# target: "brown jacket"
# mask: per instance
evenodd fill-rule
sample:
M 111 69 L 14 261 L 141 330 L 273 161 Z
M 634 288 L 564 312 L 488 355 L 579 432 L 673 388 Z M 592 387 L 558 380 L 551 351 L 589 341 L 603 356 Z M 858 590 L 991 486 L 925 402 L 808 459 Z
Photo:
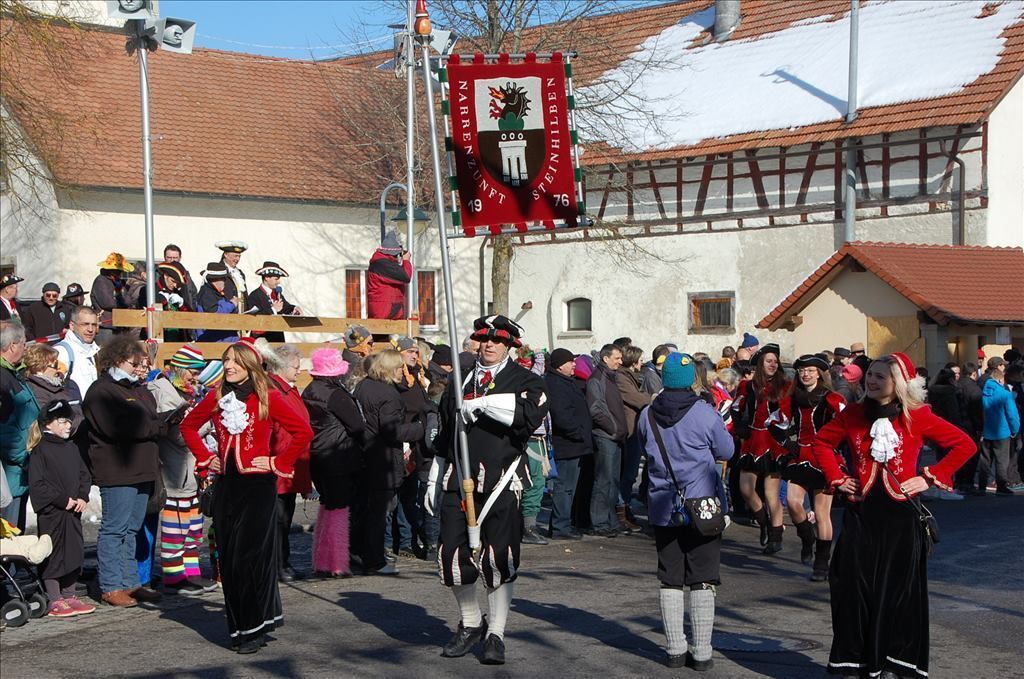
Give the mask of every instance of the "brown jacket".
M 651 403 L 652 395 L 641 391 L 641 382 L 642 376 L 640 372 L 635 372 L 624 367 L 615 372 L 615 380 L 626 410 L 626 416 L 628 437 L 632 437 L 635 431 L 637 419 L 641 411 Z

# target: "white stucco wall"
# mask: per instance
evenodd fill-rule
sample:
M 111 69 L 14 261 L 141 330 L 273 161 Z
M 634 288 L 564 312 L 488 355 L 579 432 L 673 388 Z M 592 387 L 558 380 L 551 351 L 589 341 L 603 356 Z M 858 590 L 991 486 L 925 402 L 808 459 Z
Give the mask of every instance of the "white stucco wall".
M 156 195 L 154 201 L 155 250 L 159 262 L 165 245 L 173 242 L 183 250 L 183 262 L 200 284 L 200 271 L 222 254 L 213 246 L 217 240 L 234 239 L 246 241 L 250 247 L 241 260 L 251 290 L 260 283 L 254 272 L 266 260 L 273 260 L 289 271 L 290 277 L 283 282 L 286 297 L 313 314 L 336 317 L 345 315 L 345 269 L 364 269 L 379 240 L 379 213 L 373 208 L 330 206 L 268 201 Z M 9 239 L 6 219 L 3 230 L 3 256 L 16 259 L 19 274 L 27 280 L 21 285 L 21 299 L 35 299 L 44 281 L 55 280 L 63 287 L 77 281 L 88 289 L 98 272 L 97 264 L 114 250 L 131 259 L 145 259 L 145 240 L 141 192 L 78 191 L 60 196 L 60 207 L 52 224 L 47 226 L 53 237 L 25 239 L 23 229 Z M 468 330 L 479 309 L 479 242 L 453 241 L 451 253 L 455 276 L 460 334 Z M 424 336 L 439 339 L 447 336 L 437 230 L 433 227 L 415 240 L 415 260 L 419 269 L 436 269 L 438 324 L 435 329 L 423 328 Z M 25 241 L 40 240 L 38 251 L 31 251 Z M 318 337 L 293 335 L 288 339 L 315 341 Z
M 532 344 L 550 347 L 563 346 L 577 352 L 590 350 L 621 336 L 631 336 L 635 343 L 648 351 L 658 344 L 672 339 L 688 351 L 703 351 L 717 357 L 725 344 L 737 345 L 745 331 L 754 333 L 762 342 L 778 341 L 787 359 L 795 354 L 794 334 L 785 330 L 772 333 L 753 326 L 834 252 L 841 224 L 823 223 L 723 232 L 697 232 L 637 239 L 637 245 L 657 256 L 643 255 L 620 242 L 600 243 L 568 242 L 518 247 L 513 261 L 510 304 L 513 309 L 529 299 L 535 306 L 520 319 Z M 926 243 L 953 243 L 953 217 L 949 212 L 905 215 L 858 222 L 858 239 Z M 735 291 L 735 331 L 727 334 L 691 334 L 688 330 L 687 292 Z M 564 302 L 577 296 L 592 299 L 593 333 L 586 335 L 564 332 Z M 984 210 L 969 210 L 969 236 L 980 237 L 984 228 Z M 863 324 L 857 334 L 835 343 L 840 345 L 863 339 Z
M 1021 79 L 995 109 L 989 119 L 988 160 L 988 187 L 989 191 L 987 245 L 1002 246 L 1024 246 L 1024 79 Z

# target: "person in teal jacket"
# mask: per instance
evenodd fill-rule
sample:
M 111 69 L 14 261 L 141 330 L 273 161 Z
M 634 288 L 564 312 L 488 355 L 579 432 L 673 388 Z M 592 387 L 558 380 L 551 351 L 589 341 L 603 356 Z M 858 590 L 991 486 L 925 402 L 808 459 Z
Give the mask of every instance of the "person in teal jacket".
M 996 495 L 1011 495 L 1016 491 L 1024 491 L 1018 471 L 1017 455 L 1014 444 L 1020 429 L 1020 420 L 1013 394 L 1005 385 L 1006 362 L 1002 358 L 994 357 L 988 361 L 988 378 L 982 386 L 982 403 L 984 419 L 979 485 L 981 492 L 985 492 L 990 472 L 996 477 Z
M 39 414 L 39 407 L 32 392 L 20 377 L 19 372 L 26 345 L 24 326 L 17 320 L 0 322 L 0 458 L 13 500 L 2 512 L 2 517 L 23 531 L 25 527 L 28 492 L 28 442 L 30 427 Z

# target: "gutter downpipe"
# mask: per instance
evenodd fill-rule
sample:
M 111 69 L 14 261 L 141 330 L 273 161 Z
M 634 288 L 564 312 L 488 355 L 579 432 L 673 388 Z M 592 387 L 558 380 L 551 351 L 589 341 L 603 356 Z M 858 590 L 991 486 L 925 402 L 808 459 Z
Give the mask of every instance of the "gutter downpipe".
M 965 211 L 965 191 L 966 169 L 964 161 L 958 156 L 954 156 L 951 160 L 957 164 L 959 177 L 958 198 L 958 212 L 957 245 L 966 245 L 967 229 L 965 220 L 966 216 Z
M 856 169 L 856 155 L 853 138 L 847 138 L 845 181 L 844 231 L 843 238 L 844 244 L 856 240 L 856 192 L 857 188 Z M 848 93 L 848 103 L 845 121 L 848 125 L 857 119 L 857 74 L 858 52 L 859 0 L 851 0 Z

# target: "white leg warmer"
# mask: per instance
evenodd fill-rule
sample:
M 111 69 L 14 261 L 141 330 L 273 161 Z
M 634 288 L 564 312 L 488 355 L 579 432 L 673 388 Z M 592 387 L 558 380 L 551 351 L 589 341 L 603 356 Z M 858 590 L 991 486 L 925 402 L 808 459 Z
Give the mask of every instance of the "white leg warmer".
M 712 656 L 712 648 L 711 644 L 715 611 L 715 590 L 690 590 L 690 617 L 693 646 L 691 650 L 694 659 L 698 661 L 709 660 Z
M 476 597 L 476 583 L 464 585 L 456 585 L 451 588 L 454 594 L 460 609 L 461 617 L 461 621 L 464 627 L 469 628 L 479 627 L 482 623 L 482 615 L 480 607 Z
M 660 604 L 667 645 L 666 650 L 669 655 L 676 656 L 684 655 L 687 651 L 687 641 L 685 633 L 685 595 L 683 589 L 669 588 L 660 588 L 659 593 Z
M 506 622 L 513 595 L 513 583 L 509 582 L 502 585 L 495 589 L 488 590 L 488 600 L 490 617 L 488 630 L 488 634 L 494 634 L 503 640 Z

